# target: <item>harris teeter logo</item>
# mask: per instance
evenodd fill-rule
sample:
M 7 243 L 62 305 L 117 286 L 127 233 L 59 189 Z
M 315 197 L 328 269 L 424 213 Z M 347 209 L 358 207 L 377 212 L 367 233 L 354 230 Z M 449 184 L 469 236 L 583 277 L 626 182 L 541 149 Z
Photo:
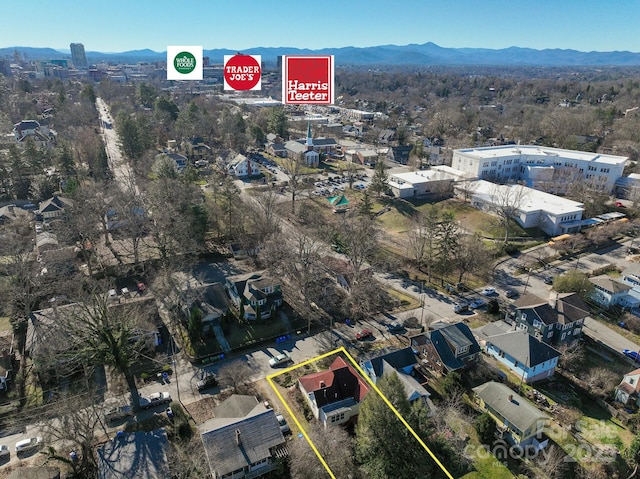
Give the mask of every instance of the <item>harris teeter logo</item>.
M 175 56 L 173 61 L 174 67 L 177 72 L 181 74 L 189 74 L 195 70 L 196 66 L 196 59 L 194 55 L 186 51 L 182 51 Z

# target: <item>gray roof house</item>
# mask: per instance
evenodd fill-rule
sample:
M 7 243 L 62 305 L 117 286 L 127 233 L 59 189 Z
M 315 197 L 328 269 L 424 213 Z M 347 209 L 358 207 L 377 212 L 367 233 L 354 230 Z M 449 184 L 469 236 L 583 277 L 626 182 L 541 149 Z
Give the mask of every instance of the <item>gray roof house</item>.
M 361 361 L 360 365 L 370 378 L 375 385 L 379 378 L 395 372 L 402 383 L 409 401 L 413 402 L 419 399 L 427 400 L 431 394 L 418 382 L 414 376 L 414 369 L 417 364 L 417 359 L 411 347 L 408 347 L 403 349 L 381 355 L 366 361 Z
M 167 453 L 170 446 L 165 429 L 157 429 L 150 432 L 136 432 L 119 435 L 113 439 L 97 449 L 98 465 L 98 479 L 168 479 L 172 478 L 167 461 Z
M 491 381 L 473 388 L 478 406 L 484 411 L 488 412 L 497 423 L 498 429 L 504 439 L 511 443 L 522 446 L 531 445 L 538 448 L 546 447 L 546 441 L 542 441 L 542 434 L 544 429 L 550 421 L 550 416 L 539 410 L 535 405 L 525 398 L 517 394 L 506 385 L 498 382 Z
M 550 377 L 554 374 L 561 353 L 555 349 L 520 329 L 515 329 L 506 323 L 500 321 L 485 325 L 479 332 L 480 343 L 484 343 L 484 351 L 513 371 L 527 383 Z
M 284 437 L 274 411 L 267 408 L 254 397 L 233 395 L 214 411 L 217 416 L 198 426 L 211 472 L 214 478 L 229 478 L 238 479 L 247 477 L 254 478 L 268 473 L 276 468 L 279 460 L 284 459 L 287 454 Z

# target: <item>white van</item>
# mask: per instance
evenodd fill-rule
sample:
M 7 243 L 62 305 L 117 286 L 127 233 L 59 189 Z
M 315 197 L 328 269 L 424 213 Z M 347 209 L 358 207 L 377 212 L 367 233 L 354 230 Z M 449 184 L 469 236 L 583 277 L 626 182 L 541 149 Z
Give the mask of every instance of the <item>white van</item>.
M 42 445 L 43 441 L 43 437 L 34 437 L 19 441 L 15 444 L 15 449 L 17 454 L 29 451 L 38 448 Z

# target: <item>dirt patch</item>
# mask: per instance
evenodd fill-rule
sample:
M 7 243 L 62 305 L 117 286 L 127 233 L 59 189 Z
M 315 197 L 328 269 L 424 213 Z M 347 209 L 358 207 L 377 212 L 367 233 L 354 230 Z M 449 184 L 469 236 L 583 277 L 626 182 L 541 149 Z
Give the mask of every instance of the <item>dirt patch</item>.
M 192 417 L 196 424 L 201 424 L 213 417 L 213 409 L 217 404 L 216 400 L 212 397 L 208 397 L 184 406 L 190 416 Z

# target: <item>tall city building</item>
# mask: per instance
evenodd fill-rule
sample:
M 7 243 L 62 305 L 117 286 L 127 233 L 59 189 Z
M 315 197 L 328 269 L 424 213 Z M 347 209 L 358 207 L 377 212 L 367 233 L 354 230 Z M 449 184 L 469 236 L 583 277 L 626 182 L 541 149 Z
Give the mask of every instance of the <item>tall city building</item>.
M 71 43 L 70 47 L 73 65 L 77 68 L 87 68 L 88 66 L 87 58 L 85 52 L 84 45 L 81 43 Z

